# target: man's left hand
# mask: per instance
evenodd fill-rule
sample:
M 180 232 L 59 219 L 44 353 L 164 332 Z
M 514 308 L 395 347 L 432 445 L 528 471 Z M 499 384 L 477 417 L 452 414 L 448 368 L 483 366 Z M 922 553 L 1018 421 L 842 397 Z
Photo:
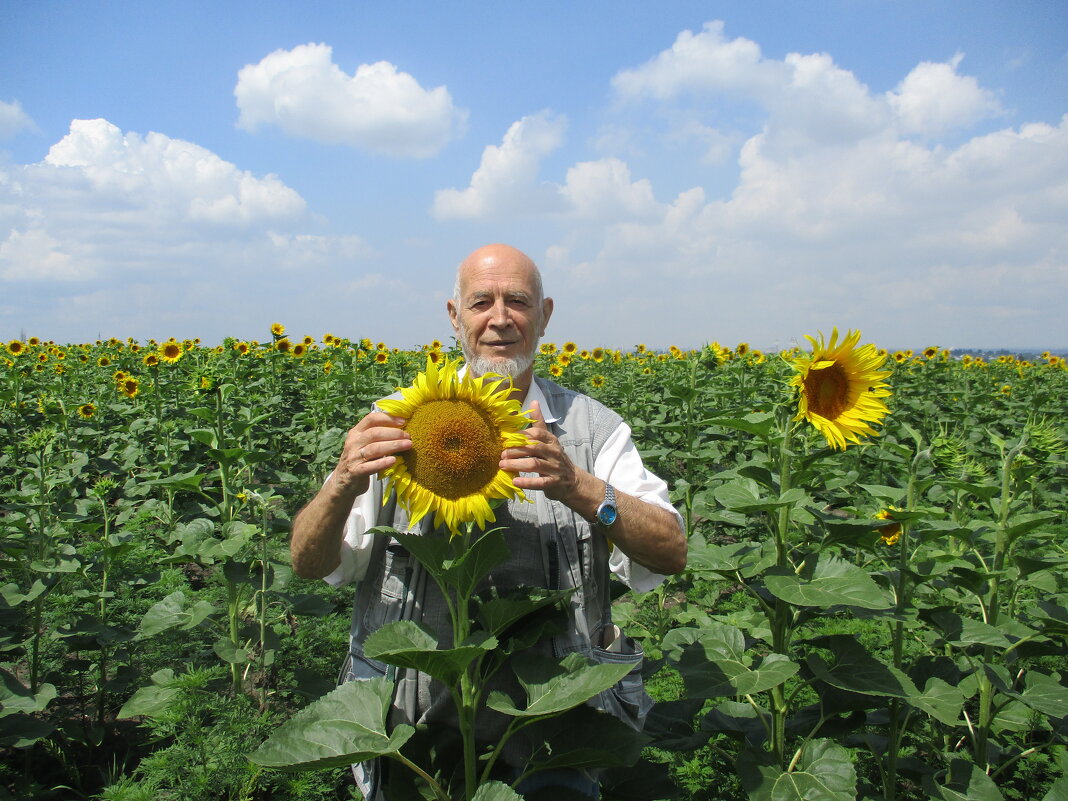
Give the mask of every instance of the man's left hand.
M 521 489 L 541 490 L 551 499 L 560 501 L 568 505 L 579 489 L 581 479 L 580 472 L 567 456 L 556 437 L 550 431 L 545 423 L 538 401 L 533 401 L 530 412 L 534 423 L 524 432 L 530 442 L 526 446 L 504 449 L 499 465 L 501 469 L 513 473 L 531 473 L 537 475 L 515 476 L 514 484 Z

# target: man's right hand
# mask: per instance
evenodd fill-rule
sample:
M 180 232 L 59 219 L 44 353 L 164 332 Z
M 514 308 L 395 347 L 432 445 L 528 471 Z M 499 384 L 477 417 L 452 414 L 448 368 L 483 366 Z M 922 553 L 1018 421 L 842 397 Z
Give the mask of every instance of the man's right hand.
M 333 572 L 340 562 L 340 549 L 345 522 L 356 499 L 368 490 L 371 477 L 396 463 L 398 454 L 412 447 L 410 435 L 402 427 L 406 420 L 375 410 L 365 416 L 347 433 L 342 453 L 334 472 L 317 494 L 294 518 L 290 545 L 292 565 L 297 575 L 306 578 L 321 578 Z
M 374 411 L 365 416 L 347 433 L 342 453 L 333 475 L 334 490 L 341 496 L 354 499 L 368 490 L 371 476 L 392 466 L 396 461 L 396 454 L 411 448 L 411 437 L 402 427 L 407 420 L 378 411 Z

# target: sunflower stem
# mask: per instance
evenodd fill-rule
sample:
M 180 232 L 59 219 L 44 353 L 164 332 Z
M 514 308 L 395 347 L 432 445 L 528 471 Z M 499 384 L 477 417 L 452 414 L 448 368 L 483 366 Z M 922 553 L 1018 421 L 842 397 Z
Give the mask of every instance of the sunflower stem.
M 771 688 L 771 712 L 772 718 L 771 749 L 776 764 L 782 766 L 785 758 L 785 726 L 788 709 L 784 682 Z M 790 605 L 778 597 L 774 600 L 772 623 L 773 652 L 786 655 L 790 639 Z M 780 497 L 791 488 L 792 480 L 791 444 L 794 427 L 792 420 L 786 415 L 783 422 L 779 458 L 779 487 Z M 776 525 L 774 531 L 776 550 L 776 565 L 780 568 L 789 568 L 787 541 L 790 508 L 782 505 L 778 510 Z
M 894 668 L 903 670 L 903 643 L 904 635 L 903 616 L 909 601 L 909 587 L 907 581 L 907 570 L 910 558 L 909 536 L 910 520 L 902 520 L 900 524 L 900 534 L 898 542 L 898 571 L 896 589 L 895 619 L 892 636 L 892 654 Z M 892 801 L 896 798 L 899 746 L 904 733 L 902 722 L 902 705 L 899 699 L 891 699 L 889 707 L 889 720 L 886 770 L 883 774 L 883 793 L 885 801 Z M 920 456 L 920 443 L 917 441 L 917 454 L 911 462 L 908 478 L 905 509 L 910 512 L 916 505 L 916 477 Z

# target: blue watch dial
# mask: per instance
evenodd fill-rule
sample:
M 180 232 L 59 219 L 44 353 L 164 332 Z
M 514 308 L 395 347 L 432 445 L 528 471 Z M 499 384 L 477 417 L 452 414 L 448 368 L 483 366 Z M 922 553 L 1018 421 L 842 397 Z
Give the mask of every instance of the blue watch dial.
M 598 519 L 601 525 L 608 526 L 612 525 L 615 521 L 617 517 L 617 510 L 614 505 L 602 504 L 597 513 Z

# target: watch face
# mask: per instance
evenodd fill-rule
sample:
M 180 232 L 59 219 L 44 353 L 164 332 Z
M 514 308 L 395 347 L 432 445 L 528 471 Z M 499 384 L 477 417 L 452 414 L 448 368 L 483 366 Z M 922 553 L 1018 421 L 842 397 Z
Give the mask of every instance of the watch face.
M 604 504 L 598 509 L 597 516 L 601 524 L 605 526 L 609 526 L 613 524 L 617 517 L 617 511 L 614 505 Z

